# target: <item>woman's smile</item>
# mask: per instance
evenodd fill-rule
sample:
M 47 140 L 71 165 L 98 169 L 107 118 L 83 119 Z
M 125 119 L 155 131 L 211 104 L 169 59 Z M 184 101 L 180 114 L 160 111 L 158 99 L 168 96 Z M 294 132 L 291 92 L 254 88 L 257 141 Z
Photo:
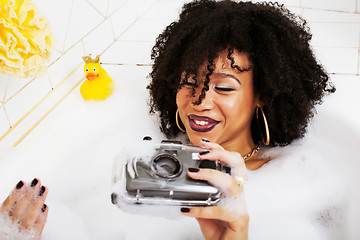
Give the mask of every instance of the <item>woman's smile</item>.
M 209 117 L 204 116 L 200 116 L 193 114 L 189 114 L 188 117 L 189 121 L 189 125 L 192 130 L 199 132 L 208 132 L 217 126 L 216 125 L 221 121 L 217 121 Z

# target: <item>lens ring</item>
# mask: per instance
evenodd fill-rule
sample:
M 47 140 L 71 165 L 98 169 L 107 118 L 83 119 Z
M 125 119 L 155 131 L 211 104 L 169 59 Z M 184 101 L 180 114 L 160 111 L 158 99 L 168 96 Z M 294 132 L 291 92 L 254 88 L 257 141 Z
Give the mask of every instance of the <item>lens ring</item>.
M 160 154 L 153 158 L 151 164 L 151 170 L 158 176 L 164 178 L 174 178 L 178 176 L 182 171 L 182 165 L 177 158 L 172 155 L 168 154 Z

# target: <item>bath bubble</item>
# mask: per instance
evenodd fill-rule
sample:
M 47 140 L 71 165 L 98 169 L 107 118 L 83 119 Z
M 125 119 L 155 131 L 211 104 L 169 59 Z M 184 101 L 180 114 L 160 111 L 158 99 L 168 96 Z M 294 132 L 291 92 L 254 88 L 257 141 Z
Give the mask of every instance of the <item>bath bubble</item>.
M 315 139 L 308 138 L 305 142 L 299 141 L 285 148 L 277 147 L 271 149 L 263 148 L 260 157 L 273 159 L 255 171 L 248 171 L 249 179 L 245 187 L 246 200 L 248 207 L 250 219 L 249 232 L 253 239 L 266 239 L 268 235 L 280 240 L 291 236 L 291 239 L 346 239 L 343 224 L 344 214 L 348 201 L 348 187 L 346 175 L 340 161 L 336 161 L 335 155 L 328 147 Z
M 38 240 L 39 238 L 37 234 L 33 230 L 25 231 L 20 231 L 20 224 L 18 223 L 13 223 L 9 216 L 6 215 L 2 213 L 0 215 L 0 239 L 3 240 Z
M 232 212 L 235 212 L 236 214 L 241 216 L 246 214 L 248 213 L 247 206 L 245 199 L 245 194 L 243 193 L 238 194 L 240 195 L 235 196 L 231 196 L 228 194 L 223 194 L 223 195 L 218 205 L 219 206 L 224 208 Z

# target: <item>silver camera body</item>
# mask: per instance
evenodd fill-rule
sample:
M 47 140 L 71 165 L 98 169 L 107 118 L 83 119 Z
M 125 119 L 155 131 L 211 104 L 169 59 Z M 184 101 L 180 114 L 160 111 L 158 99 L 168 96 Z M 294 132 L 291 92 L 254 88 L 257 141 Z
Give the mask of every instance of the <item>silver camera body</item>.
M 172 205 L 187 206 L 203 206 L 216 205 L 220 199 L 221 193 L 217 188 L 211 185 L 206 181 L 195 180 L 190 178 L 187 174 L 188 168 L 210 168 L 229 173 L 231 168 L 221 165 L 218 161 L 202 160 L 199 159 L 199 152 L 205 151 L 205 149 L 190 145 L 184 145 L 177 141 L 172 141 L 166 140 L 159 143 L 154 143 L 151 141 L 145 141 L 140 145 L 125 148 L 115 159 L 113 170 L 113 185 L 112 202 L 119 206 L 119 200 L 126 203 L 141 204 Z

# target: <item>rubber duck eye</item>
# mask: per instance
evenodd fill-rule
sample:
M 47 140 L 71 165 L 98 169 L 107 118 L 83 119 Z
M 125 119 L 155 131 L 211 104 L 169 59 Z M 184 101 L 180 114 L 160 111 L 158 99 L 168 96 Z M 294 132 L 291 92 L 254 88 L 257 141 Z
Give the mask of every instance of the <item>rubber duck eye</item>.
M 86 72 L 90 71 L 88 70 L 90 69 L 86 68 Z
M 96 70 L 96 68 L 93 68 L 94 73 Z

